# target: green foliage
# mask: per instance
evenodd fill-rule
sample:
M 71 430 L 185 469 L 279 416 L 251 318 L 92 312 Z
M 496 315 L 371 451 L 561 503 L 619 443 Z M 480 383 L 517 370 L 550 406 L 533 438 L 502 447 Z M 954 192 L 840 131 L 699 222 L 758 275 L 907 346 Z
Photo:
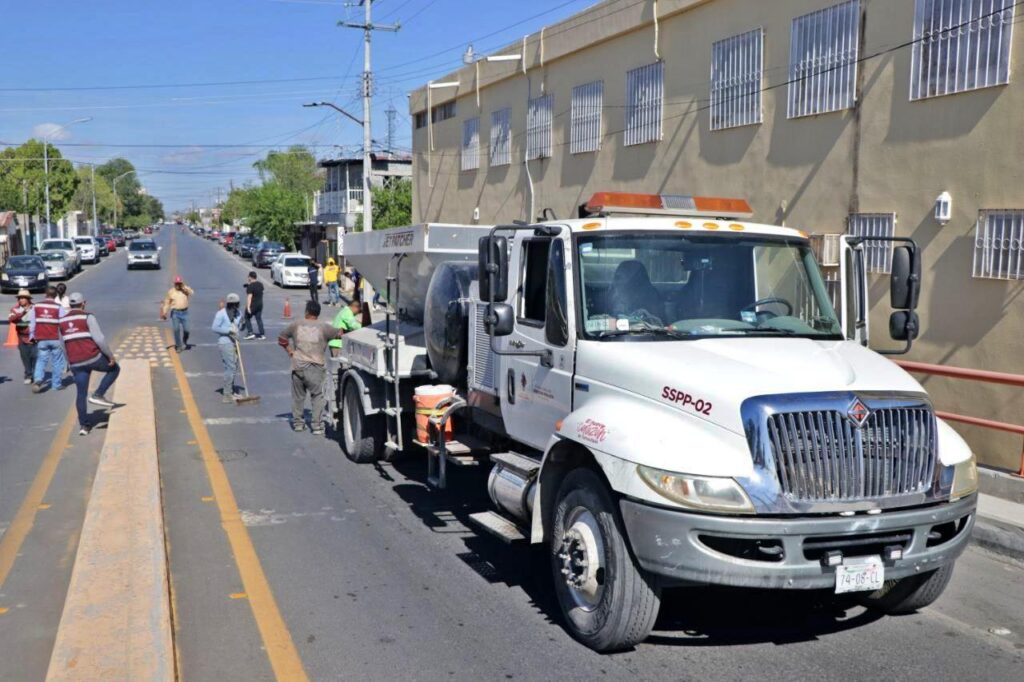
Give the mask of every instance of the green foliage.
M 199 224 L 201 221 L 201 214 L 197 211 L 190 211 L 185 215 L 184 220 L 191 224 Z
M 45 215 L 45 179 L 43 155 L 44 151 L 43 143 L 33 139 L 16 148 L 7 148 L 0 152 L 0 209 L 24 211 L 41 215 Z M 55 221 L 64 215 L 71 207 L 72 198 L 80 182 L 71 163 L 63 159 L 59 150 L 52 145 L 48 145 L 51 219 Z
M 321 175 L 318 171 L 314 155 L 304 147 L 296 145 L 283 152 L 272 151 L 263 159 L 253 164 L 263 182 L 275 181 L 284 190 L 307 196 L 320 189 L 323 181 Z
M 294 249 L 297 242 L 297 231 L 293 224 L 305 218 L 305 196 L 289 189 L 276 181 L 268 181 L 259 186 L 242 190 L 241 207 L 244 216 L 243 221 L 253 229 L 254 233 L 268 240 L 279 241 Z
M 86 167 L 80 167 L 77 172 L 79 183 L 71 202 L 71 209 L 84 211 L 85 220 L 92 221 L 92 200 L 93 194 L 92 179 L 93 175 L 90 169 Z M 95 179 L 96 206 L 100 221 L 108 222 L 113 218 L 114 198 L 110 185 L 102 175 L 96 174 Z
M 411 180 L 399 180 L 387 186 L 373 188 L 372 193 L 373 228 L 376 230 L 409 225 L 412 219 L 412 185 Z M 356 230 L 362 230 L 363 218 L 359 214 L 356 221 Z

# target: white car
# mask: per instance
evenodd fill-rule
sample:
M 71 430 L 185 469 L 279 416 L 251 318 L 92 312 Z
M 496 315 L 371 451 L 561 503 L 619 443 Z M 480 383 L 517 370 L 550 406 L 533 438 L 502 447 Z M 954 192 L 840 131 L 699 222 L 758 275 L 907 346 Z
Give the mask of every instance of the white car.
M 128 245 L 127 254 L 127 269 L 130 270 L 137 267 L 161 268 L 160 257 L 161 246 L 159 248 L 152 239 L 135 239 Z
M 299 253 L 283 253 L 271 264 L 271 278 L 274 283 L 283 287 L 305 287 L 309 286 L 308 267 L 311 259 L 306 255 Z M 323 283 L 318 280 L 318 286 Z
M 56 250 L 45 250 L 35 253 L 43 260 L 49 280 L 61 280 L 68 279 L 73 272 L 74 264 L 65 252 Z
M 100 256 L 94 238 L 90 236 L 80 236 L 74 238 L 74 243 L 80 254 L 82 262 L 90 263 L 90 264 L 99 262 Z
M 81 270 L 82 257 L 73 239 L 44 239 L 40 246 L 40 250 L 58 250 L 66 253 L 74 264 L 72 275 Z

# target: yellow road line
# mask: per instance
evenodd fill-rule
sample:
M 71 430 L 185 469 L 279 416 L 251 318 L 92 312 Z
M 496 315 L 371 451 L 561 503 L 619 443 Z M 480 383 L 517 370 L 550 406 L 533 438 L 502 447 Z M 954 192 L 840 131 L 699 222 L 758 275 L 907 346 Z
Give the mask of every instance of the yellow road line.
M 0 541 L 0 588 L 4 584 L 15 562 L 24 541 L 33 526 L 36 514 L 42 504 L 72 431 L 77 422 L 76 410 L 73 405 L 58 430 L 40 467 L 14 518 Z
M 229 479 L 217 453 L 194 398 L 178 354 L 172 354 L 172 363 L 189 423 L 196 439 L 220 515 L 222 526 L 227 536 L 244 589 L 276 679 L 293 681 L 308 679 L 290 633 L 283 619 L 247 529 L 241 521 L 241 515 Z M 165 328 L 165 338 L 171 341 L 171 332 Z

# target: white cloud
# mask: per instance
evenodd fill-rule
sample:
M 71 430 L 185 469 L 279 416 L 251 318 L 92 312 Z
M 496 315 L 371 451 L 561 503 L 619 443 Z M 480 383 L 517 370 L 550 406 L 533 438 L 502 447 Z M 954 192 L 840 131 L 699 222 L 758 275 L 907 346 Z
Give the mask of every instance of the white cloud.
M 37 124 L 32 130 L 33 137 L 40 139 L 45 139 L 52 142 L 69 139 L 71 134 L 67 128 L 55 123 L 48 123 Z

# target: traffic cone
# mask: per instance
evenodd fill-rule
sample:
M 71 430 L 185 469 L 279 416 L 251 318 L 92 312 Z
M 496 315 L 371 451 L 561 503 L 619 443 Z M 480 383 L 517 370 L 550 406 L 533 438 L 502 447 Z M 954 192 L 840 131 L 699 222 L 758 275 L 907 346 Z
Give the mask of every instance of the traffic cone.
M 7 339 L 3 347 L 16 347 L 18 344 L 18 336 L 15 324 L 8 324 L 9 331 Z
M 285 319 L 291 319 L 292 317 L 290 301 L 290 298 L 286 297 L 284 307 L 282 318 Z

